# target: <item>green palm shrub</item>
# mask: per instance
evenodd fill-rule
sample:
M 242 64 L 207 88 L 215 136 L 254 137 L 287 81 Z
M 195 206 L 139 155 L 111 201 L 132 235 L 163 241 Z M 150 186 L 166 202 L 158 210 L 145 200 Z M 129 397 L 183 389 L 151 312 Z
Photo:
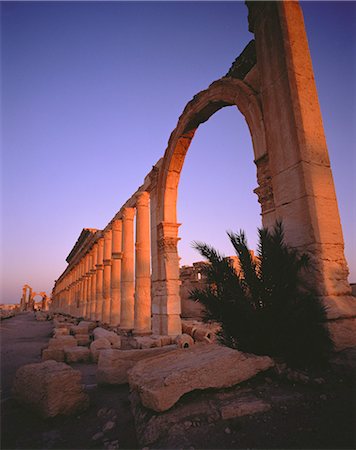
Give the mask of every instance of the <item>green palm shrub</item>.
M 246 352 L 284 358 L 290 365 L 299 366 L 308 365 L 324 361 L 332 348 L 332 341 L 325 323 L 326 319 L 325 308 L 317 296 L 303 288 L 301 272 L 309 267 L 309 260 L 306 254 L 299 255 L 297 251 L 288 247 L 285 243 L 282 223 L 278 222 L 271 232 L 264 228 L 258 230 L 259 241 L 256 259 L 250 252 L 244 232 L 236 233 L 231 232 L 227 233 L 240 262 L 240 270 L 238 274 L 231 261 L 212 247 L 199 241 L 192 244 L 209 263 L 204 269 L 208 285 L 207 289 L 194 289 L 190 294 L 190 298 L 200 301 L 205 307 L 207 320 L 215 320 L 221 323 L 221 330 L 218 337 L 223 344 Z

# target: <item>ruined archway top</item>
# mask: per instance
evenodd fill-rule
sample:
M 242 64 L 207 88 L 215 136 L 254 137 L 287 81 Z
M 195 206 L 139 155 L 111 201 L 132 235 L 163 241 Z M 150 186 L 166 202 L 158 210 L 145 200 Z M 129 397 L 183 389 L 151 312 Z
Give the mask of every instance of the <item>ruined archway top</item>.
M 255 160 L 261 159 L 266 153 L 266 144 L 262 110 L 258 94 L 245 81 L 232 77 L 225 77 L 214 82 L 205 90 L 197 94 L 186 106 L 178 121 L 177 126 L 170 136 L 159 177 L 160 210 L 160 221 L 176 222 L 175 206 L 178 183 L 185 156 L 195 132 L 201 123 L 205 122 L 216 112 L 226 106 L 236 106 L 245 118 L 252 138 Z

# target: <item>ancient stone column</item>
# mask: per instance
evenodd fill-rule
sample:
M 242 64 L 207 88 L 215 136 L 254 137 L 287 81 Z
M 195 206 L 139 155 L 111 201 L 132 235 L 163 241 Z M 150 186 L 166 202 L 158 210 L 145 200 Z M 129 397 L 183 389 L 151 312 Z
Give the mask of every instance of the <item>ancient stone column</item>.
M 83 317 L 87 319 L 88 318 L 89 302 L 89 253 L 87 253 L 84 258 L 84 296 L 83 313 Z
M 137 334 L 151 333 L 151 285 L 150 262 L 150 230 L 149 207 L 149 192 L 143 192 L 137 195 L 136 208 L 136 247 L 135 270 L 135 296 L 134 319 L 134 332 Z
M 120 325 L 121 301 L 121 269 L 122 247 L 122 222 L 119 218 L 112 223 L 112 254 L 111 277 L 111 305 L 110 324 L 116 326 Z
M 104 238 L 100 238 L 98 241 L 98 251 L 97 255 L 96 274 L 96 310 L 95 314 L 96 320 L 102 321 L 102 315 L 103 293 L 103 256 Z
M 103 322 L 109 324 L 110 322 L 111 300 L 111 264 L 112 242 L 112 230 L 107 230 L 104 234 L 104 256 L 103 263 L 104 267 L 103 276 L 103 296 L 102 319 Z
M 90 250 L 88 254 L 87 278 L 88 279 L 87 288 L 87 298 L 86 319 L 89 320 L 90 318 L 91 311 L 92 295 L 92 275 L 91 271 L 92 265 L 92 251 Z
M 134 326 L 134 290 L 135 286 L 134 271 L 134 231 L 133 224 L 135 209 L 133 208 L 123 208 L 122 225 L 122 249 L 123 251 L 121 277 L 121 318 L 120 327 L 124 329 L 132 329 Z
M 80 291 L 79 271 L 79 264 L 76 265 L 75 274 L 75 300 L 73 310 L 73 316 L 76 317 L 78 316 L 79 312 Z
M 177 335 L 182 333 L 180 315 L 181 311 L 180 288 L 179 265 L 179 258 L 177 249 L 178 237 L 178 229 L 180 224 L 161 222 L 157 228 L 158 258 L 159 267 L 158 268 L 158 275 L 159 279 L 155 281 L 155 290 L 154 301 L 152 304 L 152 329 L 154 334 L 160 334 Z
M 84 283 L 85 279 L 84 273 L 85 275 L 84 263 L 85 265 L 84 258 L 80 261 L 80 289 L 79 308 L 79 317 L 84 317 L 84 308 L 85 302 L 84 298 L 85 294 L 85 287 Z
M 92 258 L 91 275 L 92 279 L 91 288 L 91 300 L 90 315 L 90 319 L 92 320 L 96 320 L 96 267 L 97 261 L 98 245 L 94 243 L 92 250 Z

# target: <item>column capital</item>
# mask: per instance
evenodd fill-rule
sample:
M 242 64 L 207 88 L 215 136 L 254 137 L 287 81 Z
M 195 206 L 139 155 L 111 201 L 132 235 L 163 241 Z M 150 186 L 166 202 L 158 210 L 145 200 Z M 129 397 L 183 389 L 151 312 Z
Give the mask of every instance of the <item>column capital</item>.
M 121 219 L 117 219 L 112 222 L 112 230 L 115 231 L 121 231 L 122 229 L 122 221 Z
M 123 208 L 122 213 L 123 220 L 133 220 L 134 218 L 135 212 L 135 208 L 128 207 L 124 207 L 126 208 Z
M 95 265 L 96 269 L 97 270 L 103 270 L 103 264 L 97 264 Z
M 103 265 L 106 266 L 110 266 L 112 263 L 111 259 L 104 259 L 103 261 Z
M 136 206 L 139 207 L 141 206 L 146 207 L 148 206 L 150 197 L 149 193 L 146 191 L 141 191 L 143 192 L 139 192 L 136 196 Z

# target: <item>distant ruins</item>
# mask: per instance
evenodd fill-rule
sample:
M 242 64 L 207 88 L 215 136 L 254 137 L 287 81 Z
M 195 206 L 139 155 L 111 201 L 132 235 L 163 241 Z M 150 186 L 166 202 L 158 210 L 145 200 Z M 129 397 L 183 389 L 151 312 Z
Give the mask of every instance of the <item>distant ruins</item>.
M 49 307 L 50 299 L 45 292 L 41 291 L 42 292 L 37 292 L 33 291 L 32 287 L 25 283 L 22 290 L 23 290 L 22 296 L 20 302 L 20 311 L 32 311 L 37 310 L 48 311 Z M 35 298 L 37 295 L 42 297 L 41 301 L 35 303 Z
M 189 273 L 182 268 L 183 283 L 181 287 L 177 247 L 179 226 L 176 208 L 179 180 L 186 153 L 198 127 L 217 111 L 225 106 L 236 106 L 246 119 L 252 138 L 257 175 L 256 193 L 260 204 L 263 225 L 269 227 L 278 219 L 283 219 L 286 240 L 289 245 L 310 255 L 313 268 L 306 281 L 326 303 L 332 334 L 342 347 L 355 343 L 356 300 L 351 296 L 342 232 L 334 186 L 302 13 L 298 2 L 247 2 L 249 29 L 254 35 L 254 40 L 250 42 L 226 75 L 195 96 L 186 106 L 170 138 L 163 158 L 155 164 L 143 183 L 118 211 L 103 230 L 84 228 L 67 259 L 68 266 L 55 283 L 52 296 L 52 310 L 109 324 L 137 334 L 176 335 L 181 334 L 181 291 L 184 287 L 184 276 Z

